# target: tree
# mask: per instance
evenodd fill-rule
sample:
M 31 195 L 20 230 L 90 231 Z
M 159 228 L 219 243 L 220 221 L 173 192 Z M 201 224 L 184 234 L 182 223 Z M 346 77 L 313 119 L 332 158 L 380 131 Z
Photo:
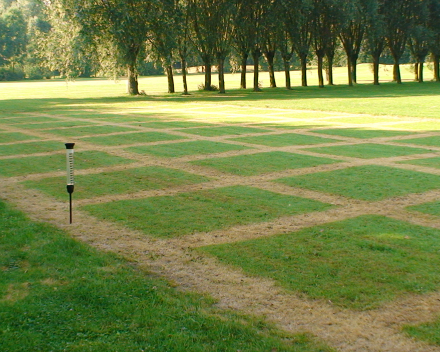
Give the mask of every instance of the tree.
M 25 54 L 27 40 L 26 39 L 26 23 L 22 11 L 16 8 L 9 8 L 0 18 L 0 65 L 9 65 L 14 70 L 15 65 L 23 62 Z
M 434 70 L 434 81 L 440 82 L 439 62 L 440 56 L 440 0 L 430 0 L 428 6 L 429 10 L 429 14 L 428 27 L 430 30 L 432 35 L 430 45 L 430 51 L 432 55 Z
M 116 50 L 115 55 L 118 63 L 126 68 L 128 79 L 128 93 L 132 95 L 139 95 L 137 64 L 140 57 L 144 52 L 145 43 L 147 34 L 150 29 L 150 19 L 153 1 L 145 0 L 59 0 L 70 17 L 82 26 L 82 31 L 89 34 L 98 46 L 100 42 L 109 42 Z
M 276 86 L 275 74 L 274 65 L 274 61 L 277 50 L 279 35 L 278 33 L 282 30 L 280 24 L 278 20 L 280 18 L 281 12 L 280 13 L 281 8 L 275 0 L 274 2 L 270 3 L 267 12 L 266 16 L 265 25 L 261 27 L 262 35 L 261 46 L 263 54 L 266 60 L 267 61 L 271 88 L 275 88 Z

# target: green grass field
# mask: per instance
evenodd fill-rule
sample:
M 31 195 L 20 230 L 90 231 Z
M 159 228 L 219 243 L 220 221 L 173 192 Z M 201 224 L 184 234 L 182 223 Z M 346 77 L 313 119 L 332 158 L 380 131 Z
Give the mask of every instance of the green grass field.
M 379 315 L 401 300 L 418 302 L 417 298 L 440 293 L 438 253 L 440 249 L 440 84 L 435 82 L 415 83 L 408 68 L 403 67 L 404 85 L 389 82 L 390 71 L 383 67 L 381 86 L 372 86 L 370 66 L 359 65 L 359 84 L 348 88 L 345 69 L 335 69 L 337 85 L 323 89 L 316 87 L 316 71 L 309 70 L 310 87 L 294 86 L 291 92 L 283 89 L 282 73 L 277 74 L 279 88 L 265 88 L 268 78 L 262 73 L 263 93 L 237 89 L 239 74 L 227 75 L 227 94 L 196 91 L 204 76 L 189 74 L 191 95 L 166 94 L 166 77 L 144 77 L 139 85 L 148 95 L 133 98 L 125 94 L 125 82 L 102 79 L 0 83 L 0 197 L 6 201 L 32 205 L 33 218 L 54 219 L 52 227 L 31 222 L 1 202 L 0 225 L 2 259 L 0 275 L 0 340 L 5 341 L 8 351 L 53 350 L 133 351 L 139 349 L 169 351 L 328 351 L 310 336 L 316 335 L 325 341 L 331 333 L 324 317 L 315 321 L 317 334 L 310 333 L 305 316 L 278 317 L 269 304 L 262 315 L 287 330 L 298 324 L 307 335 L 291 335 L 259 322 L 251 308 L 236 313 L 217 311 L 209 298 L 179 293 L 164 281 L 173 276 L 173 285 L 187 287 L 185 281 L 165 266 L 162 279 L 152 278 L 150 273 L 130 266 L 133 253 L 144 269 L 172 244 L 178 258 L 183 258 L 187 275 L 200 279 L 200 291 L 208 281 L 212 297 L 239 306 L 243 299 L 238 287 L 249 278 L 273 283 L 287 310 L 301 303 L 356 315 L 371 311 Z M 54 227 L 67 216 L 66 208 L 52 206 L 68 199 L 65 187 L 65 146 L 66 142 L 75 142 L 75 173 L 74 212 L 135 232 L 137 240 L 153 241 L 151 252 L 136 252 L 121 233 L 119 245 L 102 246 L 121 255 L 104 254 L 72 240 Z M 394 334 L 406 344 L 424 341 L 439 346 L 438 318 L 408 326 L 404 315 L 394 325 L 401 329 Z M 230 296 L 222 297 L 223 283 L 210 269 L 200 270 L 207 263 L 237 279 L 237 286 L 229 284 Z M 100 240 L 99 234 L 87 231 L 81 234 L 90 244 Z M 360 336 L 347 331 L 343 337 L 355 346 Z M 18 348 L 17 341 L 25 336 L 26 344 Z M 298 72 L 292 72 L 294 81 L 299 82 Z M 366 323 L 360 331 L 374 328 Z M 330 347 L 339 345 L 331 339 Z

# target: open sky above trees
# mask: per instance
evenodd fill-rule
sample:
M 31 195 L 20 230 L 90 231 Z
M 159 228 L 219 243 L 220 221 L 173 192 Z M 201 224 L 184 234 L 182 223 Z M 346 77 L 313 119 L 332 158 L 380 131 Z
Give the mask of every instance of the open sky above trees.
M 172 0 L 0 0 L 0 80 L 49 78 L 55 75 L 67 77 L 106 75 L 126 75 L 128 79 L 128 94 L 139 95 L 138 76 L 166 72 L 168 79 L 168 92 L 174 92 L 174 74 L 177 68 L 184 79 L 184 93 L 188 93 L 185 70 L 190 66 L 203 66 L 205 74 L 203 89 L 225 91 L 224 70 L 242 71 L 241 88 L 246 88 L 246 66 L 253 65 L 253 91 L 259 91 L 259 71 L 262 65 L 269 71 L 271 88 L 276 86 L 274 70 L 285 70 L 286 88 L 290 89 L 290 69 L 299 67 L 302 72 L 302 85 L 307 86 L 307 67 L 312 63 L 318 66 L 319 86 L 332 83 L 332 66 L 346 64 L 348 85 L 356 84 L 356 66 L 359 61 L 373 63 L 374 84 L 379 84 L 379 63 L 392 63 L 394 68 L 394 81 L 401 83 L 399 63 L 415 63 L 415 78 L 423 83 L 423 67 L 426 60 L 433 63 L 435 80 L 439 82 L 440 32 L 440 0 Z M 212 67 L 218 71 L 218 88 L 212 84 Z M 323 70 L 328 78 L 325 83 Z

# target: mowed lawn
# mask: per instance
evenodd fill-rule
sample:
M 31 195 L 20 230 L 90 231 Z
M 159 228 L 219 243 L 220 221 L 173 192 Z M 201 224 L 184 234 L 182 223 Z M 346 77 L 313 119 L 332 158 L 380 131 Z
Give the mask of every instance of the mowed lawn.
M 0 180 L 38 191 L 43 200 L 58 202 L 66 198 L 64 142 L 75 142 L 75 175 L 74 210 L 139 231 L 155 241 L 183 241 L 192 236 L 208 239 L 212 244 L 196 246 L 197 253 L 252 276 L 273 280 L 287 294 L 293 294 L 351 311 L 378 310 L 398 299 L 440 291 L 438 254 L 440 250 L 440 208 L 440 126 L 440 84 L 433 82 L 417 83 L 409 81 L 413 73 L 403 67 L 405 82 L 399 86 L 389 82 L 385 69 L 381 86 L 374 86 L 368 81 L 371 73 L 368 65 L 359 66 L 360 84 L 353 87 L 345 86 L 345 71 L 336 70 L 336 86 L 319 89 L 313 85 L 316 72 L 310 71 L 311 86 L 284 90 L 281 72 L 278 76 L 279 89 L 264 88 L 261 93 L 237 89 L 239 75 L 227 75 L 227 95 L 196 90 L 204 76 L 191 74 L 192 95 L 167 94 L 165 77 L 142 78 L 139 85 L 148 95 L 133 98 L 124 94 L 125 85 L 106 80 L 94 80 L 0 83 Z M 2 269 L 0 299 L 4 333 L 10 351 L 19 337 L 26 334 L 30 349 L 104 350 L 115 343 L 116 333 L 133 342 L 132 349 L 185 351 L 188 344 L 195 343 L 193 351 L 203 350 L 252 351 L 329 351 L 309 335 L 287 336 L 254 320 L 227 312 L 217 320 L 211 302 L 177 293 L 171 287 L 129 267 L 123 258 L 105 255 L 73 241 L 54 228 L 31 223 L 2 202 L 2 214 L 7 220 L 1 231 Z M 402 328 L 401 333 L 440 346 L 439 320 Z M 309 216 L 319 220 L 333 211 L 344 219 L 317 224 L 300 230 L 265 234 L 263 229 L 286 228 Z M 229 243 L 216 243 L 216 236 L 238 229 L 249 230 L 246 241 L 236 237 Z M 398 220 L 380 212 L 385 202 L 412 216 Z M 365 206 L 365 212 L 343 218 L 343 214 L 352 204 Z M 56 325 L 63 328 L 51 339 L 45 339 Z M 103 283 L 110 274 L 118 278 L 114 283 Z M 161 315 L 179 321 L 174 325 L 162 319 Z M 79 262 L 66 263 L 75 252 Z M 157 316 L 148 310 L 159 306 Z M 16 322 L 12 317 L 28 313 Z M 143 292 L 139 287 L 157 287 Z M 23 238 L 11 236 L 23 231 Z M 426 193 L 430 201 L 420 201 Z M 59 272 L 50 271 L 59 264 Z M 58 309 L 62 314 L 53 319 Z

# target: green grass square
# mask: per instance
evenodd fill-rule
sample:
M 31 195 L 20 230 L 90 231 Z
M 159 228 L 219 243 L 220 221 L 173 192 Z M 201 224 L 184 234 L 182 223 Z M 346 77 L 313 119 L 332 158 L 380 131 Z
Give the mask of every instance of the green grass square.
M 323 172 L 307 175 L 284 178 L 275 181 L 292 187 L 296 187 L 314 190 L 320 192 L 348 197 L 368 201 L 376 201 L 388 198 L 401 196 L 412 193 L 422 193 L 434 189 L 440 188 L 440 176 L 419 172 L 389 167 L 372 165 L 367 165 L 326 172 Z
M 311 167 L 340 162 L 333 159 L 308 156 L 292 153 L 276 151 L 277 152 L 267 152 L 247 155 L 243 155 L 221 158 L 213 158 L 195 161 L 191 162 L 192 164 L 214 168 L 220 171 L 245 176 L 249 176 L 292 169 Z
M 57 122 L 35 123 L 31 124 L 21 125 L 19 127 L 24 129 L 33 130 L 43 130 L 57 128 L 66 128 L 82 126 L 88 126 L 93 124 L 91 122 L 79 121 L 59 121 Z
M 334 155 L 352 157 L 366 159 L 396 157 L 416 154 L 429 153 L 430 151 L 426 149 L 407 147 L 368 143 L 367 143 L 363 144 L 325 147 L 319 148 L 309 148 L 306 150 L 324 154 L 330 154 Z
M 419 121 L 421 122 L 407 123 L 398 124 L 394 124 L 390 127 L 404 130 L 417 131 L 440 131 L 440 123 L 437 121 Z
M 66 157 L 64 153 L 44 156 L 30 156 L 19 158 L 4 159 L 0 160 L 0 175 L 8 177 L 19 176 L 38 173 L 51 172 L 66 170 Z M 121 164 L 126 164 L 134 162 L 133 160 L 111 155 L 104 152 L 94 151 L 75 151 L 74 158 L 74 169 L 77 170 L 91 168 L 110 166 Z
M 403 331 L 410 336 L 415 339 L 419 340 L 424 341 L 430 344 L 440 346 L 440 317 L 433 321 L 434 322 L 429 322 L 417 325 L 407 325 L 403 327 Z
M 189 142 L 176 143 L 150 146 L 139 146 L 127 148 L 127 151 L 143 154 L 149 154 L 160 157 L 181 157 L 189 155 L 209 154 L 220 153 L 231 151 L 249 149 L 249 148 L 237 145 L 217 142 L 205 141 L 191 141 Z
M 0 119 L 1 124 L 2 123 L 11 124 L 29 124 L 43 122 L 53 122 L 58 121 L 60 120 L 52 117 L 42 116 L 17 116 L 19 117 L 5 118 Z M 23 126 L 16 126 L 21 128 Z
M 233 126 L 220 126 L 218 127 L 192 128 L 185 129 L 185 133 L 193 134 L 208 137 L 212 137 L 230 135 L 238 135 L 245 134 L 258 133 L 269 132 L 265 129 L 251 127 Z
M 132 128 L 126 127 L 108 125 L 110 126 L 93 126 L 75 127 L 63 129 L 46 130 L 45 132 L 61 136 L 72 137 L 77 136 L 81 136 L 99 134 L 107 134 L 121 132 L 126 132 L 135 131 L 137 130 Z
M 192 234 L 192 233 L 210 231 L 238 225 L 267 221 L 282 216 L 303 213 L 328 209 L 331 205 L 326 204 L 312 200 L 279 194 L 255 188 L 244 186 L 235 186 L 210 190 L 180 194 L 175 196 L 167 196 L 133 200 L 127 200 L 86 206 L 82 207 L 95 216 L 120 222 L 126 226 L 143 232 L 154 237 L 174 237 Z
M 84 199 L 107 195 L 113 195 L 138 192 L 148 190 L 165 188 L 199 183 L 209 181 L 206 177 L 195 175 L 177 170 L 153 166 L 110 172 L 103 172 L 98 174 L 80 175 L 75 176 L 75 199 Z M 27 181 L 24 183 L 27 187 L 38 189 L 54 197 L 64 199 L 65 197 L 65 190 L 64 177 L 53 177 L 35 181 Z
M 440 147 L 440 136 L 434 136 L 430 137 L 419 138 L 400 140 L 399 142 L 403 143 L 414 144 L 418 145 L 431 146 Z
M 259 136 L 241 137 L 237 138 L 229 139 L 234 141 L 268 146 L 271 147 L 282 147 L 296 145 L 309 145 L 325 143 L 337 142 L 337 140 L 325 138 L 311 136 L 292 133 L 287 133 L 283 134 L 265 135 Z
M 363 309 L 377 308 L 381 303 L 388 302 L 399 296 L 414 293 L 420 294 L 438 290 L 440 286 L 440 277 L 437 272 L 440 262 L 440 230 L 415 225 L 385 217 L 369 215 L 313 227 L 289 234 L 234 243 L 202 247 L 200 250 L 215 256 L 223 262 L 240 267 L 247 273 L 273 279 L 285 288 L 312 298 L 329 300 L 335 304 L 346 308 Z
M 328 118 L 327 121 L 336 122 L 336 123 L 353 124 L 359 124 L 361 125 L 366 124 L 377 123 L 396 122 L 396 118 L 381 117 L 375 116 L 370 116 L 367 115 L 363 116 L 358 116 L 340 117 L 336 117 Z
M 185 137 L 177 136 L 169 134 L 158 132 L 138 132 L 134 133 L 124 134 L 108 136 L 86 137 L 81 138 L 81 140 L 92 143 L 100 145 L 104 145 L 113 146 L 134 144 L 141 143 L 148 143 L 162 141 L 167 141 L 174 140 L 185 139 Z
M 397 163 L 405 164 L 418 165 L 427 167 L 440 168 L 440 157 L 435 157 L 433 158 L 415 159 L 416 160 L 402 161 L 401 161 Z
M 364 139 L 375 138 L 391 137 L 398 136 L 413 134 L 413 132 L 405 131 L 383 130 L 368 129 L 358 128 L 335 128 L 333 129 L 323 129 L 315 130 L 312 132 L 319 133 L 330 135 L 348 137 Z
M 425 203 L 423 204 L 409 207 L 406 209 L 417 211 L 423 213 L 432 215 L 440 217 L 440 201 L 436 201 L 436 202 Z
M 65 145 L 59 142 L 45 141 L 40 142 L 32 142 L 15 144 L 7 145 L 0 145 L 0 156 L 8 156 L 24 154 L 32 154 L 49 152 L 53 152 L 59 150 L 65 150 Z
M 212 126 L 212 124 L 202 123 L 203 122 L 183 121 L 153 121 L 151 122 L 146 122 L 136 123 L 137 126 L 145 127 L 149 128 L 158 129 L 182 129 L 200 127 L 207 127 Z
M 41 139 L 41 138 L 33 136 L 18 132 L 0 132 L 0 143 L 11 143 L 24 141 L 29 140 L 37 140 Z

